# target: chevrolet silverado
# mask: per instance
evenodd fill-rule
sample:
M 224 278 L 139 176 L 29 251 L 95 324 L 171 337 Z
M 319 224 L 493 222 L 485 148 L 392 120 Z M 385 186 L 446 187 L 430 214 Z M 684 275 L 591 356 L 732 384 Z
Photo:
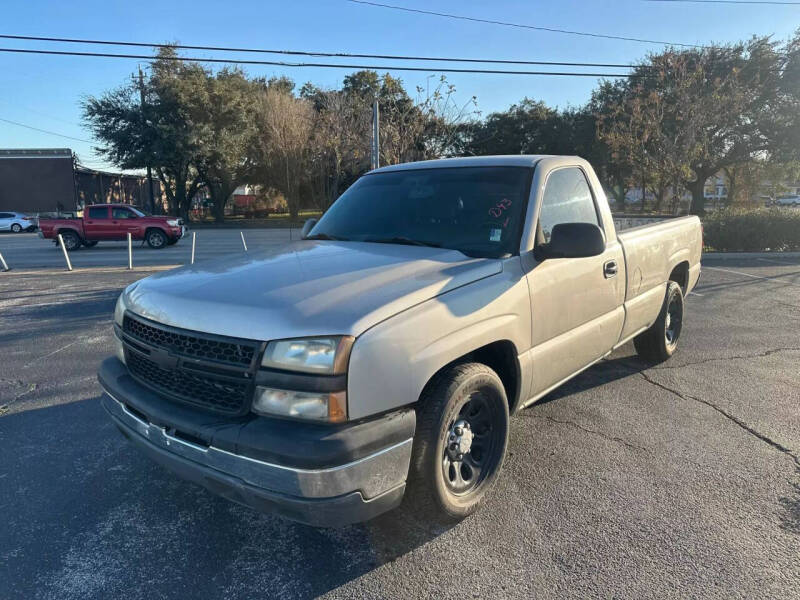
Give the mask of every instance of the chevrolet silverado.
M 282 247 L 199 263 L 148 277 L 125 288 L 113 314 L 116 355 L 101 364 L 102 405 L 125 436 L 149 456 L 181 476 L 235 502 L 311 524 L 329 526 L 366 520 L 406 502 L 417 513 L 439 522 L 462 519 L 482 505 L 499 475 L 508 444 L 509 418 L 630 340 L 644 360 L 665 361 L 675 352 L 682 329 L 685 298 L 699 279 L 702 235 L 697 217 L 678 218 L 617 233 L 600 183 L 588 162 L 569 156 L 502 156 L 439 160 L 390 166 L 369 172 L 350 187 L 318 221 L 305 224 L 303 239 Z

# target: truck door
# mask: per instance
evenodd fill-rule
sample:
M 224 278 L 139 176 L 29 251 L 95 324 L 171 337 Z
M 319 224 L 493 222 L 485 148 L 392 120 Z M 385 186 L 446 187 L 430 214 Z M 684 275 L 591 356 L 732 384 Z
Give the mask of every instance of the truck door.
M 136 220 L 139 217 L 132 211 L 125 207 L 111 207 L 111 222 L 114 229 L 114 234 L 116 239 L 127 239 L 127 233 L 131 233 L 133 239 L 141 239 L 142 236 L 138 234 L 140 228 Z
M 523 257 L 529 269 L 527 275 L 532 310 L 532 362 L 533 366 L 532 397 L 542 393 L 603 356 L 618 342 L 624 320 L 625 266 L 622 248 L 617 239 L 607 240 L 606 249 L 601 255 L 589 257 L 536 259 L 533 251 Z M 546 177 L 536 228 L 536 245 L 547 243 L 553 227 L 560 223 L 593 223 L 604 229 L 602 215 L 583 170 L 575 165 L 552 169 Z
M 84 232 L 86 239 L 95 241 L 112 239 L 112 230 L 113 226 L 109 214 L 110 210 L 108 206 L 93 206 L 88 208 L 85 212 L 83 220 Z

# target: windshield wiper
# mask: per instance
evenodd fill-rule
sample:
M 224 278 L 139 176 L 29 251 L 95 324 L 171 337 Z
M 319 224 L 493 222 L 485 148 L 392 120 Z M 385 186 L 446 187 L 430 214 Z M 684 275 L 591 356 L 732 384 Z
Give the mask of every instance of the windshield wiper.
M 396 244 L 422 246 L 440 248 L 441 244 L 426 241 L 418 240 L 400 236 L 395 237 L 379 238 L 369 238 L 362 240 L 365 242 L 375 243 Z
M 343 241 L 349 241 L 349 239 L 344 237 L 332 235 L 324 233 L 319 233 L 312 235 L 308 236 L 304 239 L 309 240 L 322 240 Z

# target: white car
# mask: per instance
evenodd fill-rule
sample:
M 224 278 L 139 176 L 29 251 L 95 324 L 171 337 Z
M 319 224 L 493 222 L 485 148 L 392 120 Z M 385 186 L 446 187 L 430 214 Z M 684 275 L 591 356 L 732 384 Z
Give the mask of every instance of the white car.
M 0 212 L 0 231 L 10 231 L 16 233 L 34 229 L 36 225 L 35 219 L 22 213 L 14 212 Z
M 800 206 L 800 195 L 786 195 L 777 197 L 773 204 L 775 206 Z

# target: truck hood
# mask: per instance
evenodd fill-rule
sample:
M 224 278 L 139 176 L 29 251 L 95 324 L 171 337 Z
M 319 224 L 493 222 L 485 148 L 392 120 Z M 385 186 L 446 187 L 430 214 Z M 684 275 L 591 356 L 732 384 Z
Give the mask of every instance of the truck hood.
M 266 340 L 308 336 L 341 334 L 357 336 L 375 324 L 415 305 L 456 288 L 501 272 L 501 260 L 467 257 L 458 251 L 425 247 L 354 242 L 300 241 L 277 249 L 245 253 L 183 267 L 149 277 L 131 285 L 123 293 L 128 310 L 158 322 L 182 328 L 249 339 Z

